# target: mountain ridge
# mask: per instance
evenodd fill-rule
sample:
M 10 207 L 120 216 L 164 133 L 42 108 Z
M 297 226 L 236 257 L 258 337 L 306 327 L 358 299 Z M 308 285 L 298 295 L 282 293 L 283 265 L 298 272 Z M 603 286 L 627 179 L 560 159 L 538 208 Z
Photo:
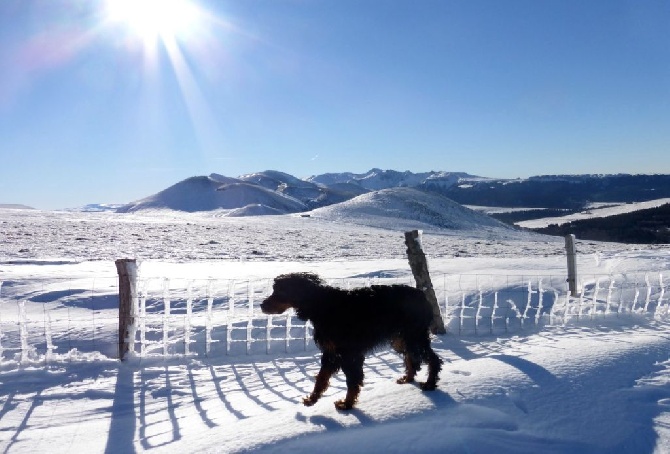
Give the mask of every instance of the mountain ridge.
M 187 178 L 155 194 L 119 207 L 116 212 L 127 213 L 149 210 L 174 210 L 188 212 L 213 211 L 228 211 L 222 215 L 234 216 L 299 213 L 342 203 L 367 193 L 386 189 L 406 187 L 418 188 L 429 182 L 437 187 L 444 189 L 456 184 L 463 178 L 481 179 L 462 172 L 457 173 L 438 171 L 415 173 L 408 171 L 401 172 L 392 170 L 371 169 L 368 173 L 358 174 L 347 172 L 339 174 L 324 174 L 301 179 L 289 174 L 274 170 L 269 170 L 242 175 L 236 178 L 214 173 L 207 176 L 196 176 Z
M 516 180 L 487 178 L 460 172 L 434 171 L 417 173 L 375 169 L 359 174 L 348 172 L 323 174 L 301 179 L 283 172 L 270 170 L 242 175 L 236 178 L 213 173 L 208 176 L 189 177 L 157 193 L 117 208 L 118 213 L 169 210 L 188 212 L 210 212 L 218 216 L 232 217 L 295 214 L 336 219 L 346 222 L 396 226 L 420 223 L 447 229 L 461 229 L 464 221 L 473 217 L 462 205 L 472 206 L 527 207 L 531 216 L 544 217 L 543 210 L 575 211 L 595 202 L 634 202 L 670 197 L 670 175 L 546 175 Z M 471 229 L 476 225 L 499 229 L 503 224 L 490 225 L 491 217 L 477 212 L 478 219 L 468 225 Z
M 520 179 L 499 179 L 477 176 L 462 172 L 435 171 L 414 173 L 409 171 L 382 170 L 374 168 L 364 173 L 341 172 L 315 175 L 302 179 L 281 171 L 269 170 L 242 175 L 236 178 L 213 173 L 208 176 L 190 177 L 158 193 L 120 207 L 118 212 L 132 212 L 147 209 L 173 209 L 187 212 L 221 210 L 238 210 L 238 212 L 284 214 L 307 211 L 343 202 L 369 192 L 398 187 L 410 187 L 439 194 L 463 205 L 536 208 L 549 209 L 579 209 L 592 202 L 638 202 L 670 197 L 670 175 L 587 174 L 581 175 L 543 175 Z

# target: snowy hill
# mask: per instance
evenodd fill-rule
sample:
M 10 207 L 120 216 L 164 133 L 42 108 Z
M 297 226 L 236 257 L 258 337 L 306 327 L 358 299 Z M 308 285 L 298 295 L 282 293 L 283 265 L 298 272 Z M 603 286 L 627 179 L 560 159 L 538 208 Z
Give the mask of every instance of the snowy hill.
M 408 187 L 394 187 L 371 192 L 355 183 L 335 183 L 329 188 L 295 178 L 290 175 L 274 171 L 267 171 L 243 176 L 238 179 L 213 174 L 208 177 L 192 177 L 154 195 L 122 207 L 117 211 L 124 213 L 152 210 L 174 210 L 186 212 L 197 212 L 212 211 L 219 215 L 235 217 L 285 214 L 309 212 L 310 217 L 339 220 L 346 222 L 389 229 L 407 229 L 436 227 L 457 230 L 493 228 L 511 231 L 512 228 L 486 215 L 471 210 L 437 193 L 431 193 Z
M 186 179 L 156 194 L 125 205 L 119 205 L 117 212 L 122 213 L 162 210 L 173 210 L 186 212 L 229 211 L 221 214 L 228 216 L 246 216 L 275 215 L 306 211 L 311 209 L 343 202 L 368 191 L 360 186 L 353 184 L 336 184 L 331 187 L 327 187 L 303 180 L 282 172 L 269 170 L 264 172 L 242 175 L 238 179 L 214 173 L 208 176 L 197 176 Z M 103 211 L 80 208 L 72 211 Z M 95 208 L 102 205 L 88 205 Z
M 216 175 L 208 177 L 202 176 L 188 178 L 154 195 L 121 207 L 118 212 L 125 213 L 146 210 L 175 210 L 189 212 L 224 210 L 234 210 L 235 215 L 239 215 L 241 209 L 249 207 L 248 211 L 257 214 L 282 214 L 303 211 L 308 208 L 299 200 L 261 186 L 229 178 L 222 179 L 221 176 Z
M 316 185 L 283 172 L 267 170 L 266 171 L 243 175 L 238 178 L 244 181 L 262 186 L 268 189 L 276 190 L 280 188 L 292 186 L 293 187 L 312 188 Z
M 458 230 L 476 230 L 484 228 L 498 228 L 502 230 L 512 230 L 510 227 L 490 217 L 466 208 L 447 198 L 433 193 L 427 193 L 413 188 L 398 187 L 376 191 L 361 195 L 343 203 L 317 209 L 310 212 L 310 216 L 324 219 L 335 220 L 357 224 L 380 227 L 416 228 L 417 223 L 449 229 Z
M 362 193 L 368 190 L 355 185 L 335 185 L 328 187 L 307 180 L 303 180 L 288 174 L 282 172 L 270 170 L 266 171 L 240 176 L 239 179 L 249 183 L 258 185 L 267 189 L 275 191 L 297 199 L 304 203 L 310 208 L 316 208 L 342 202 Z
M 453 202 L 469 206 L 478 211 L 491 212 L 501 208 L 526 208 L 516 214 L 492 215 L 509 224 L 557 215 L 576 213 L 596 203 L 616 204 L 646 201 L 670 197 L 670 175 L 558 175 L 509 180 L 480 177 L 461 172 L 436 171 L 416 173 L 374 168 L 365 173 L 328 173 L 301 179 L 283 172 L 272 170 L 246 174 L 236 178 L 215 174 L 190 178 L 154 195 L 121 207 L 118 212 L 139 212 L 147 210 L 172 210 L 188 212 L 213 212 L 218 216 L 230 216 L 234 217 L 289 214 L 327 207 L 334 208 L 313 215 L 348 219 L 353 222 L 403 229 L 419 219 L 424 225 L 452 229 L 492 227 L 488 218 L 481 218 L 467 224 L 471 227 L 460 227 L 453 219 L 455 214 L 440 202 L 431 208 L 420 207 L 428 196 L 418 192 L 405 192 L 405 198 L 416 199 L 403 201 L 405 209 L 388 209 L 375 203 L 389 204 L 388 193 L 383 196 L 369 195 L 351 204 L 337 205 L 371 192 L 397 188 L 411 188 L 450 199 L 449 207 L 453 207 Z M 359 220 L 371 213 L 372 217 Z
M 19 209 L 23 210 L 26 209 L 33 210 L 34 208 L 32 207 L 20 204 L 0 204 L 0 209 Z

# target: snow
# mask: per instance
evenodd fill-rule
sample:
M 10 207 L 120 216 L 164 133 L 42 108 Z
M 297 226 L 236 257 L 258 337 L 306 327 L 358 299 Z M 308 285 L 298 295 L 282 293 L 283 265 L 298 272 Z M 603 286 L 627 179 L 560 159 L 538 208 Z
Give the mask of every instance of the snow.
M 477 205 L 463 205 L 466 207 L 475 211 L 489 215 L 495 214 L 499 214 L 521 212 L 535 210 L 547 210 L 547 208 L 540 208 L 518 207 L 493 207 Z
M 416 189 L 404 187 L 385 189 L 361 195 L 348 201 L 314 210 L 309 214 L 313 217 L 382 227 L 388 226 L 391 219 L 395 228 L 399 230 L 408 230 L 419 223 L 428 226 L 460 230 L 478 230 L 495 229 L 499 235 L 510 229 L 502 223 L 492 218 L 475 212 L 449 199 L 436 194 L 428 193 Z
M 175 210 L 187 212 L 212 211 L 217 210 L 225 215 L 227 210 L 233 210 L 234 214 L 239 215 L 239 209 L 255 205 L 261 205 L 269 207 L 283 214 L 306 210 L 306 205 L 294 198 L 255 184 L 246 183 L 240 180 L 228 179 L 219 175 L 214 174 L 208 177 L 192 177 L 182 181 L 156 194 L 129 204 L 119 209 L 119 212 L 133 212 L 151 210 Z
M 374 168 L 367 172 L 362 174 L 357 174 L 349 172 L 339 173 L 329 173 L 308 177 L 306 180 L 311 182 L 329 186 L 340 183 L 354 183 L 364 188 L 371 190 L 375 190 L 386 189 L 396 187 L 413 187 L 428 183 L 441 186 L 447 188 L 455 184 L 461 179 L 476 179 L 481 178 L 461 172 L 454 172 L 436 171 L 415 173 L 408 171 L 403 172 L 392 170 L 385 170 Z
M 559 217 L 552 217 L 523 221 L 516 223 L 518 226 L 531 229 L 536 228 L 545 228 L 552 224 L 562 225 L 574 221 L 583 219 L 600 218 L 621 214 L 624 214 L 645 209 L 654 208 L 670 203 L 670 198 L 664 198 L 649 201 L 632 203 L 606 204 L 608 206 L 601 208 L 590 208 L 581 212 Z
M 0 203 L 0 209 L 19 209 L 21 210 L 32 209 L 34 208 L 25 205 L 19 204 L 4 204 Z
M 412 225 L 406 204 L 388 204 L 354 208 L 337 213 L 316 210 L 309 219 L 291 215 L 243 219 L 171 212 L 151 215 L 0 210 L 0 349 L 5 348 L 0 365 L 0 449 L 9 453 L 60 452 L 296 452 L 398 452 L 541 453 L 670 452 L 670 346 L 667 292 L 656 290 L 651 298 L 663 308 L 655 316 L 629 313 L 600 314 L 507 334 L 449 335 L 434 337 L 433 346 L 445 363 L 436 392 L 424 393 L 416 386 L 395 384 L 402 371 L 402 360 L 389 350 L 369 355 L 365 365 L 365 384 L 355 411 L 337 412 L 332 402 L 346 392 L 342 374 L 335 376 L 324 398 L 312 407 L 303 407 L 299 400 L 311 390 L 320 357 L 314 348 L 227 354 L 213 341 L 210 354 L 133 357 L 122 364 L 114 359 L 115 318 L 105 315 L 114 311 L 116 276 L 113 260 L 130 256 L 140 259 L 140 277 L 158 282 L 214 279 L 253 285 L 252 295 L 261 298 L 274 275 L 292 271 L 315 271 L 328 280 L 405 279 L 411 275 L 405 256 L 403 229 Z M 488 287 L 514 276 L 564 276 L 566 263 L 562 239 L 520 232 L 494 225 L 476 227 L 475 212 L 453 209 L 450 222 L 464 223 L 458 229 L 417 222 L 434 281 L 455 279 L 463 286 L 471 280 Z M 583 276 L 629 276 L 641 274 L 666 280 L 670 264 L 670 245 L 642 246 L 578 241 L 578 268 Z M 22 301 L 27 319 L 46 312 L 54 348 L 48 361 L 42 357 L 13 358 L 15 335 L 10 321 L 24 316 L 16 310 Z M 172 315 L 181 310 L 177 296 L 168 294 Z M 106 328 L 90 339 L 90 320 Z M 36 329 L 29 324 L 25 343 Z M 400 214 L 401 223 L 387 214 Z M 62 314 L 69 325 L 62 330 Z

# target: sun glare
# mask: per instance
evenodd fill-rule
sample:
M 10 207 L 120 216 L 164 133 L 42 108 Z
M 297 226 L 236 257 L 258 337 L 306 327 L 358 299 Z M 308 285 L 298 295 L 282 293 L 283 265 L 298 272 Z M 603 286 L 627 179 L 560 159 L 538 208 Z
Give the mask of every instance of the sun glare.
M 196 28 L 200 15 L 197 6 L 187 0 L 106 0 L 108 19 L 122 24 L 146 42 L 158 39 L 168 39 L 184 37 Z
M 143 85 L 149 90 L 153 90 L 162 85 L 154 82 L 171 73 L 175 78 L 200 147 L 208 153 L 217 153 L 222 142 L 218 126 L 208 105 L 207 99 L 200 85 L 203 81 L 194 70 L 195 67 L 208 65 L 207 51 L 214 49 L 225 49 L 221 42 L 221 33 L 234 29 L 227 21 L 201 6 L 197 0 L 101 0 L 104 10 L 101 15 L 104 19 L 104 25 L 113 43 L 121 50 L 129 50 L 133 56 L 137 55 L 138 43 L 142 49 L 142 74 L 150 82 Z M 157 98 L 151 97 L 151 103 L 157 102 Z M 138 62 L 137 58 L 131 58 L 132 63 Z M 157 92 L 152 91 L 147 97 Z

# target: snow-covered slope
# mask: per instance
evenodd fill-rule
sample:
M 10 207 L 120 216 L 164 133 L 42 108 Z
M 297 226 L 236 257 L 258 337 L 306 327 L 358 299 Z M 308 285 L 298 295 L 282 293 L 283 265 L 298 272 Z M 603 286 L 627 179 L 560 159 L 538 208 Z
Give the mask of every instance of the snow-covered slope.
M 121 213 L 162 210 L 173 210 L 187 212 L 199 212 L 216 211 L 219 216 L 221 210 L 233 210 L 223 215 L 234 216 L 251 216 L 293 213 L 343 202 L 369 190 L 353 184 L 337 184 L 330 188 L 297 178 L 282 172 L 269 170 L 262 172 L 244 175 L 239 178 L 233 178 L 214 173 L 208 176 L 195 176 L 182 181 L 158 193 L 140 200 L 119 207 L 117 211 Z M 91 211 L 81 209 L 77 211 Z
M 0 209 L 19 209 L 23 210 L 27 209 L 32 210 L 35 209 L 32 207 L 20 204 L 0 204 Z
M 219 176 L 211 177 L 200 176 L 186 179 L 154 195 L 122 207 L 117 212 L 134 212 L 144 210 L 156 210 L 167 209 L 188 212 L 223 210 L 236 210 L 251 206 L 269 207 L 266 213 L 289 213 L 303 211 L 307 208 L 303 203 L 296 199 L 260 186 L 229 178 L 222 180 Z M 266 210 L 254 210 L 260 214 Z
M 241 176 L 240 179 L 289 196 L 298 199 L 311 209 L 343 202 L 369 190 L 355 184 L 347 184 L 326 186 L 306 180 L 302 180 L 291 175 L 282 172 L 270 170 Z
M 502 230 L 512 230 L 508 226 L 490 217 L 466 208 L 447 198 L 433 193 L 427 193 L 416 189 L 404 187 L 397 187 L 364 194 L 345 202 L 311 211 L 310 215 L 314 217 L 379 227 L 415 228 L 419 224 L 457 230 L 477 230 L 483 228 L 498 228 Z
M 586 219 L 603 218 L 633 212 L 650 208 L 655 208 L 665 204 L 670 203 L 670 198 L 664 198 L 645 202 L 631 203 L 607 204 L 603 207 L 598 207 L 597 204 L 586 210 L 568 215 L 559 217 L 550 217 L 518 222 L 517 225 L 524 228 L 543 228 L 553 224 L 562 225 L 573 221 Z
M 241 180 L 250 183 L 256 184 L 271 190 L 276 190 L 282 187 L 288 186 L 310 188 L 316 187 L 316 185 L 310 182 L 298 178 L 283 172 L 271 170 L 266 170 L 266 171 L 243 175 L 238 178 Z

